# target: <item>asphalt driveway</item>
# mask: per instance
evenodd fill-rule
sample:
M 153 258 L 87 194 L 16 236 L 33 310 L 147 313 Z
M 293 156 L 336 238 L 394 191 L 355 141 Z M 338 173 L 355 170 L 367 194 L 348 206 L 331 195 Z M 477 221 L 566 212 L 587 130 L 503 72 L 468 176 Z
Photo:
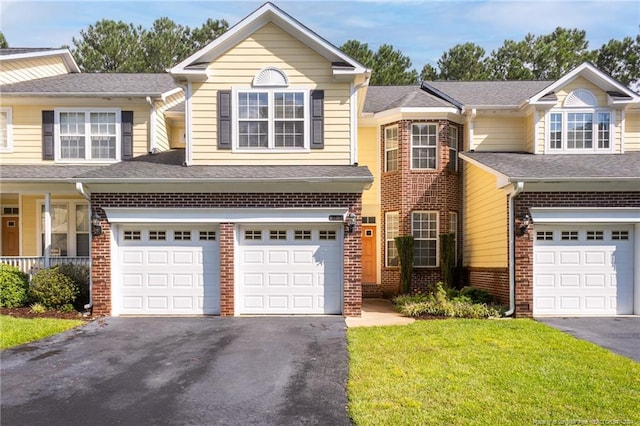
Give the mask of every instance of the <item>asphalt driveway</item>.
M 574 336 L 580 339 L 591 342 L 608 349 L 618 354 L 622 355 L 640 362 L 640 316 L 632 317 L 538 317 L 537 320 Z
M 237 318 L 206 317 L 202 318 L 110 318 L 97 320 L 85 326 L 42 341 L 3 351 L 1 356 L 1 420 L 3 425 L 74 425 L 152 424 L 191 425 L 296 425 L 350 425 L 346 410 L 346 384 L 348 368 L 344 319 L 340 317 L 317 317 Z

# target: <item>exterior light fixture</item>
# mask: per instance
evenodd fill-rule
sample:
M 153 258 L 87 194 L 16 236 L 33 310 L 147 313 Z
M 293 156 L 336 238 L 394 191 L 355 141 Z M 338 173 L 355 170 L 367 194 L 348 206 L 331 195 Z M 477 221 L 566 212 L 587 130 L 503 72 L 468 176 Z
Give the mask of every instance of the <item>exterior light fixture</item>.
M 531 218 L 532 217 L 528 214 L 525 214 L 521 219 L 521 225 L 519 229 L 521 234 L 524 234 L 527 230 L 532 221 Z
M 351 233 L 355 230 L 356 225 L 357 221 L 357 217 L 355 213 L 351 212 L 347 215 L 348 232 Z
M 94 211 L 91 218 L 91 232 L 93 237 L 101 235 L 103 232 L 102 227 L 100 222 L 100 218 L 96 211 Z

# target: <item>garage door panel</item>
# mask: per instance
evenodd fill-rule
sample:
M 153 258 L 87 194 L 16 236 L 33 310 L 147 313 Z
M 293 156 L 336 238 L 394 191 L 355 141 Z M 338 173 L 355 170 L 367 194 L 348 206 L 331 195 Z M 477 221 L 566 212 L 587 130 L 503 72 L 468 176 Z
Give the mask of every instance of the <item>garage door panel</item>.
M 182 229 L 174 232 L 174 225 L 162 225 L 154 224 L 153 231 L 164 232 L 165 239 L 151 240 L 149 227 L 136 226 L 135 230 L 140 232 L 140 239 L 132 240 L 120 239 L 118 249 L 118 258 L 120 262 L 118 288 L 120 304 L 117 314 L 168 315 L 218 314 L 220 310 L 219 267 L 219 245 L 215 238 L 215 231 L 200 230 L 190 230 Z M 125 228 L 120 231 L 122 236 L 129 229 Z M 204 235 L 203 241 L 198 239 L 200 234 Z M 172 240 L 174 234 L 179 240 Z
M 621 314 L 629 314 L 633 312 L 633 233 L 621 225 L 583 224 L 585 225 L 536 225 L 536 237 L 540 231 L 540 239 L 534 239 L 534 286 L 533 290 L 534 302 L 533 308 L 534 314 L 610 315 Z M 619 239 L 620 233 L 627 239 Z
M 240 277 L 238 287 L 237 311 L 241 314 L 334 314 L 342 312 L 342 242 L 337 239 L 339 226 L 321 226 L 305 224 L 297 225 L 271 227 L 267 225 L 240 227 L 238 253 Z M 320 239 L 320 229 L 330 230 L 332 240 Z M 328 273 L 331 278 L 331 284 L 325 289 L 325 277 Z

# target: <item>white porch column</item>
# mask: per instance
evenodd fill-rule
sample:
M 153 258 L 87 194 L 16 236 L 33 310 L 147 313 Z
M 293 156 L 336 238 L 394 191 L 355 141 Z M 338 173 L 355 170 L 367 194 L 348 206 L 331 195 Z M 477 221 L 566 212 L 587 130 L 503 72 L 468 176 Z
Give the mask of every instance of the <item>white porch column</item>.
M 52 229 L 51 218 L 51 207 L 50 192 L 45 193 L 44 216 L 44 245 L 45 269 L 50 267 L 51 238 Z

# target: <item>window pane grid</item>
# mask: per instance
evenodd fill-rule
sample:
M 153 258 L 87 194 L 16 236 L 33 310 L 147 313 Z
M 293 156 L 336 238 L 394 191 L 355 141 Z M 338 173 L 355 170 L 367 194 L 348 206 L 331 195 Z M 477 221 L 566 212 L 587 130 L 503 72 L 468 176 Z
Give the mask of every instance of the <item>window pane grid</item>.
M 116 158 L 116 113 L 99 112 L 101 113 L 90 113 L 91 143 L 91 158 L 112 159 Z
M 412 124 L 412 133 L 411 137 L 412 149 L 412 168 L 417 169 L 432 169 L 436 167 L 437 126 L 434 124 Z
M 550 117 L 550 149 L 562 149 L 562 114 L 557 113 L 553 113 Z
M 414 266 L 437 266 L 437 244 L 438 214 L 435 212 L 412 212 L 412 232 L 414 239 Z
M 399 266 L 399 258 L 397 248 L 395 244 L 395 239 L 399 234 L 399 212 L 390 212 L 385 214 L 385 229 L 386 251 L 386 265 L 389 267 Z
M 66 159 L 85 159 L 85 114 L 81 112 L 68 112 L 66 113 L 60 113 L 60 122 L 59 126 L 61 150 L 61 158 Z
M 568 127 L 567 146 L 571 149 L 589 149 L 593 147 L 593 133 L 592 129 L 593 125 L 593 115 L 590 113 L 568 113 L 567 125 Z
M 398 168 L 398 128 L 394 126 L 385 129 L 385 171 L 396 171 Z
M 598 117 L 597 121 L 598 125 L 598 149 L 610 149 L 610 120 L 611 116 L 610 113 L 598 113 Z

